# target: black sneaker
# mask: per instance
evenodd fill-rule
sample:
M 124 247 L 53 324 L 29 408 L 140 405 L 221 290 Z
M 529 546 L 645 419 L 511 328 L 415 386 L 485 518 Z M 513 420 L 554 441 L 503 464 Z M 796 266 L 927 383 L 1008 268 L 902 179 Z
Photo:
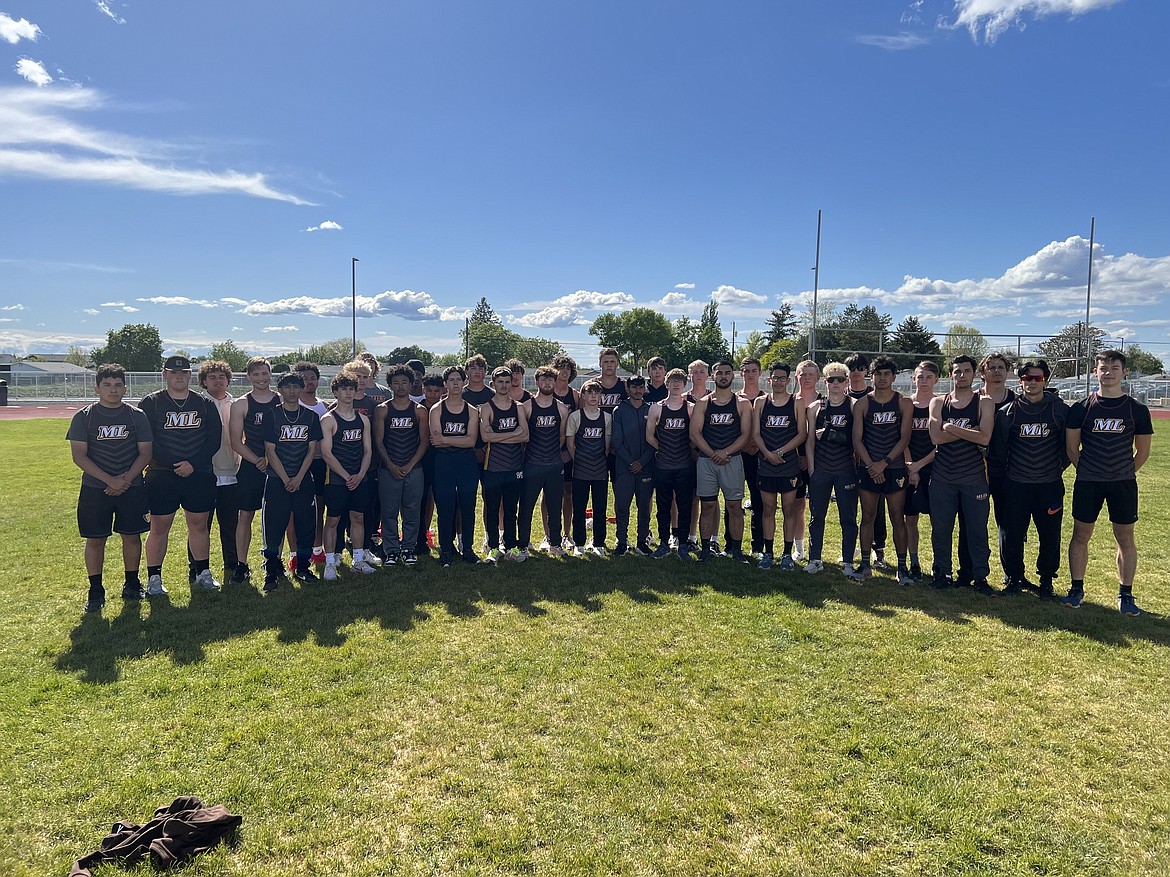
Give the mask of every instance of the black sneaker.
M 936 574 L 929 584 L 932 589 L 939 590 L 946 590 L 955 586 L 949 576 L 938 574 Z
M 482 562 L 480 557 L 473 551 L 465 551 L 463 554 L 463 560 L 470 565 L 480 564 Z
M 87 600 L 84 607 L 85 613 L 100 613 L 105 603 L 105 593 L 104 589 L 91 589 L 88 594 Z
M 726 555 L 728 557 L 733 561 L 738 562 L 743 564 L 747 564 L 751 562 L 751 558 L 744 554 L 741 548 L 736 547 L 728 551 Z
M 669 546 L 669 542 L 661 542 L 655 551 L 650 554 L 653 559 L 662 559 L 669 556 L 673 553 Z
M 613 556 L 617 557 L 625 555 L 629 549 L 627 543 L 618 543 L 615 547 L 612 553 Z
M 1006 585 L 1000 593 L 1004 596 L 1018 596 L 1024 594 L 1024 587 L 1022 581 L 1014 579 L 1009 579 Z
M 448 568 L 452 565 L 453 557 L 450 552 L 441 552 L 439 559 L 439 563 L 442 568 Z
M 1074 609 L 1079 609 L 1084 600 L 1084 590 L 1080 588 L 1072 588 L 1068 593 L 1061 601 L 1062 605 Z
M 238 564 L 227 582 L 232 585 L 244 585 L 250 581 L 251 572 L 249 567 L 245 564 Z
M 1000 593 L 984 579 L 981 579 L 974 582 L 972 586 L 976 593 L 988 597 L 995 597 Z
M 312 565 L 308 564 L 302 565 L 298 563 L 298 567 L 294 574 L 294 578 L 299 582 L 303 584 L 312 584 L 321 582 L 319 578 L 312 569 Z
M 123 601 L 140 601 L 146 599 L 145 591 L 141 583 L 136 584 L 125 584 L 122 590 L 122 597 Z
M 708 561 L 712 554 L 709 543 L 695 554 L 694 559 L 696 563 L 704 563 Z M 684 550 L 685 549 L 680 549 L 680 557 Z
M 1050 600 L 1055 599 L 1055 592 L 1053 582 L 1049 580 L 1042 579 L 1040 583 L 1037 587 L 1037 593 L 1040 599 L 1045 600 Z
M 267 592 L 271 592 L 275 590 L 279 587 L 282 577 L 281 575 L 270 573 L 266 573 L 263 586 L 263 591 Z
M 909 569 L 909 573 L 915 582 L 921 582 L 924 578 L 923 572 L 919 564 L 912 564 Z
M 649 546 L 646 542 L 640 542 L 633 548 L 633 553 L 634 553 L 640 556 L 653 556 L 653 553 Z

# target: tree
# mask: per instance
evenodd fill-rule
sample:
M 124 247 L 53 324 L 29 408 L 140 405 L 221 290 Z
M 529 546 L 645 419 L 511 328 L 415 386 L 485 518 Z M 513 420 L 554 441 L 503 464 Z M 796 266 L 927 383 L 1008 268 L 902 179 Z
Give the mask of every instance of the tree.
M 762 369 L 766 372 L 774 362 L 787 362 L 794 370 L 798 362 L 804 358 L 805 349 L 799 346 L 799 338 L 790 338 L 778 341 L 763 351 L 759 357 Z
M 493 323 L 498 325 L 502 322 L 499 317 L 492 308 L 485 297 L 481 297 L 468 321 L 473 325 L 479 323 Z
M 922 359 L 934 359 L 942 368 L 942 351 L 933 334 L 914 316 L 907 316 L 895 329 L 886 348 L 898 364 L 899 369 L 913 369 Z
M 964 354 L 971 356 L 977 361 L 987 354 L 990 348 L 988 341 L 978 329 L 960 324 L 954 324 L 948 328 L 942 347 L 942 353 L 947 363 L 939 363 L 944 370 L 948 368 L 947 364 L 957 356 Z
M 464 359 L 460 353 L 448 353 L 437 355 L 433 360 L 431 365 L 440 368 L 446 368 L 455 365 L 462 366 L 464 363 Z
M 744 342 L 735 353 L 735 359 L 739 362 L 749 358 L 761 358 L 761 354 L 771 346 L 765 343 L 765 336 L 759 331 L 752 331 L 748 335 Z
M 637 373 L 651 355 L 664 355 L 672 346 L 674 339 L 674 330 L 666 317 L 650 308 L 638 307 L 617 314 L 609 313 L 600 315 L 590 327 L 589 333 L 599 338 L 602 347 L 612 347 L 618 351 L 622 366 L 631 372 Z
M 84 348 L 77 345 L 69 345 L 66 354 L 65 361 L 72 364 L 85 368 L 91 367 L 91 358 L 89 352 Z
M 730 359 L 730 354 L 727 342 L 717 324 L 699 322 L 698 325 L 685 316 L 674 323 L 675 353 L 676 359 L 667 360 L 684 368 L 692 361 L 702 360 L 710 364 L 721 359 Z M 704 312 L 705 317 L 709 314 L 711 304 Z
M 837 353 L 838 339 L 836 331 L 832 328 L 839 319 L 835 304 L 827 301 L 819 301 L 816 308 L 816 354 L 814 359 L 820 366 L 839 358 Z M 803 354 L 811 350 L 811 334 L 813 318 L 813 309 L 810 304 L 798 319 L 797 349 Z
M 1086 355 L 1085 344 L 1085 321 L 1080 321 L 1075 324 L 1067 326 L 1048 340 L 1037 345 L 1039 355 L 1048 362 L 1053 377 L 1068 377 L 1081 374 L 1087 360 L 1091 371 L 1093 356 L 1104 348 L 1103 340 L 1106 332 L 1096 327 L 1090 327 L 1089 334 L 1090 351 Z
M 860 308 L 852 302 L 843 311 L 832 328 L 836 329 L 838 354 L 845 355 L 852 352 L 867 352 L 872 356 L 877 351 L 885 349 L 888 332 L 892 319 L 889 314 L 880 314 L 874 306 L 870 305 Z
M 511 356 L 522 361 L 529 369 L 542 365 L 549 364 L 555 358 L 566 353 L 563 347 L 558 341 L 537 337 L 527 337 L 521 336 L 514 347 Z
M 151 372 L 160 370 L 163 362 L 163 344 L 157 328 L 150 324 L 128 324 L 119 329 L 108 331 L 106 346 L 93 348 L 92 355 L 94 364 L 119 363 L 129 372 Z
M 559 342 L 537 337 L 525 337 L 496 323 L 488 321 L 470 324 L 469 331 L 471 352 L 483 355 L 490 368 L 500 365 L 510 358 L 520 359 L 526 366 L 536 366 L 548 363 L 552 358 L 564 352 Z M 463 364 L 461 359 L 457 364 Z
M 319 365 L 343 365 L 352 360 L 353 346 L 352 338 L 339 338 L 317 345 L 313 345 L 304 351 L 304 358 Z M 357 343 L 357 353 L 365 352 L 368 347 L 359 339 Z
M 223 342 L 219 342 L 211 346 L 208 355 L 209 359 L 220 360 L 228 363 L 233 372 L 244 372 L 249 355 L 229 338 Z
M 304 350 L 297 350 L 271 357 L 268 357 L 273 373 L 284 373 L 290 371 L 293 364 L 306 359 L 306 354 Z
M 436 356 L 433 353 L 422 348 L 417 345 L 409 345 L 394 348 L 386 355 L 385 359 L 394 364 L 405 363 L 412 359 L 418 359 L 426 366 L 431 364 Z
M 778 309 L 772 311 L 766 323 L 766 328 L 763 334 L 763 345 L 765 349 L 770 347 L 779 341 L 794 337 L 798 332 L 798 320 L 793 316 L 790 303 L 782 303 Z
M 1127 359 L 1127 367 L 1131 377 L 1164 373 L 1165 369 L 1164 362 L 1157 355 L 1145 350 L 1135 343 L 1128 346 L 1124 351 Z

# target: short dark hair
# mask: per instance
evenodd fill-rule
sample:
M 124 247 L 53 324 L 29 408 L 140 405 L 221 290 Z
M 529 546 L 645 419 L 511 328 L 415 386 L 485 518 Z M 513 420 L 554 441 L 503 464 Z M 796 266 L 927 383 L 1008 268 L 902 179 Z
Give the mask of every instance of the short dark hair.
M 125 367 L 118 363 L 106 363 L 98 366 L 95 377 L 95 386 L 99 385 L 106 378 L 120 379 L 124 384 L 126 379 L 126 372 Z
M 768 373 L 770 374 L 776 371 L 782 371 L 791 377 L 792 371 L 792 367 L 787 361 L 775 361 L 770 364 L 768 368 Z
M 689 380 L 688 374 L 680 368 L 674 368 L 669 371 L 665 377 L 665 382 L 678 381 L 685 383 Z
M 452 365 L 443 371 L 443 381 L 446 382 L 452 374 L 458 374 L 462 380 L 467 381 L 467 375 L 466 371 L 463 367 L 456 365 Z M 482 355 L 478 359 L 483 360 Z M 467 361 L 471 362 L 471 358 Z
M 633 375 L 625 379 L 625 383 L 627 387 L 636 386 L 646 386 L 646 378 L 640 375 Z
M 740 369 L 742 370 L 746 365 L 753 364 L 762 369 L 761 361 L 757 358 L 753 357 L 746 357 L 740 361 Z
M 205 360 L 200 366 L 198 377 L 200 386 L 206 387 L 206 378 L 213 372 L 219 372 L 225 374 L 230 381 L 232 374 L 232 370 L 230 364 L 221 360 Z
M 1042 371 L 1046 381 L 1051 375 L 1050 367 L 1044 359 L 1037 359 L 1035 360 L 1028 360 L 1021 364 L 1017 369 L 1017 377 L 1022 378 L 1027 374 L 1030 369 L 1037 369 Z
M 601 350 L 598 357 L 599 363 L 602 358 L 609 356 L 612 356 L 620 360 L 617 350 L 611 347 L 606 347 Z
M 893 358 L 887 355 L 878 355 L 871 363 L 871 372 L 876 372 L 880 370 L 887 370 L 892 372 L 896 375 L 898 371 L 897 363 Z
M 268 366 L 271 371 L 271 364 L 269 360 L 262 356 L 255 356 L 248 359 L 245 369 L 246 374 L 251 372 L 260 366 Z
M 301 372 L 313 372 L 318 379 L 320 378 L 320 370 L 317 364 L 307 360 L 303 360 L 298 362 L 293 366 L 292 371 L 300 373 Z
M 977 371 L 977 365 L 976 361 L 972 356 L 965 354 L 956 355 L 952 360 L 951 365 L 952 372 L 956 365 L 965 363 L 971 365 L 973 371 Z
M 429 373 L 424 376 L 422 380 L 423 387 L 434 387 L 443 388 L 444 380 L 442 376 L 436 373 Z
M 557 378 L 558 374 L 558 369 L 552 365 L 541 365 L 536 369 L 534 377 L 538 380 L 544 377 L 548 377 Z
M 398 364 L 391 367 L 386 373 L 386 379 L 388 384 L 396 377 L 401 376 L 406 378 L 408 382 L 413 383 L 415 379 L 416 375 L 415 371 L 406 365 L 402 364 Z
M 297 385 L 303 389 L 304 385 L 304 380 L 296 371 L 291 371 L 282 375 L 277 382 L 277 388 L 279 389 L 289 385 Z
M 357 391 L 358 384 L 355 378 L 343 372 L 334 376 L 331 382 L 331 391 L 335 394 L 342 388 L 348 388 Z
M 844 365 L 851 371 L 863 370 L 868 372 L 870 363 L 869 357 L 862 353 L 854 352 L 844 359 Z
M 1127 359 L 1125 355 L 1121 350 L 1115 349 L 1109 349 L 1097 353 L 1095 357 L 1095 361 L 1098 365 L 1103 362 L 1114 361 L 1119 361 L 1125 369 L 1127 366 Z
M 525 374 L 525 366 L 523 362 L 516 358 L 512 358 L 507 360 L 504 364 L 510 371 L 510 374 Z
M 581 393 L 590 392 L 595 392 L 602 393 L 603 388 L 599 380 L 595 379 L 590 379 L 584 383 L 581 389 Z
M 647 362 L 646 366 L 648 370 L 657 367 L 661 367 L 665 369 L 667 366 L 666 362 L 662 356 L 652 356 Z
M 475 365 L 481 366 L 486 371 L 488 367 L 486 359 L 482 354 L 476 353 L 467 358 L 465 364 L 465 368 L 469 368 Z M 466 372 L 464 372 L 464 378 L 466 381 Z M 445 372 L 443 376 L 447 376 Z
M 992 360 L 999 359 L 1004 363 L 1005 369 L 1010 370 L 1012 366 L 1011 359 L 1007 353 L 995 351 L 985 355 L 979 363 L 978 370 L 981 373 L 989 365 Z
M 713 372 L 717 368 L 721 366 L 727 366 L 731 371 L 735 372 L 735 364 L 728 359 L 719 359 L 712 365 L 711 370 Z
M 491 375 L 491 379 L 493 382 L 499 377 L 506 377 L 510 380 L 513 373 L 509 366 L 505 365 L 501 365 L 492 370 Z

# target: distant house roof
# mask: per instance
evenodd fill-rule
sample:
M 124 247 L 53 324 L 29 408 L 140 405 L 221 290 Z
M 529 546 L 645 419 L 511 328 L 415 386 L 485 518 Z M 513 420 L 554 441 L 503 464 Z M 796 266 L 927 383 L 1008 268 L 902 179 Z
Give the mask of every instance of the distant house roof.
M 11 373 L 67 374 L 91 374 L 91 370 L 66 362 L 12 362 L 8 368 Z

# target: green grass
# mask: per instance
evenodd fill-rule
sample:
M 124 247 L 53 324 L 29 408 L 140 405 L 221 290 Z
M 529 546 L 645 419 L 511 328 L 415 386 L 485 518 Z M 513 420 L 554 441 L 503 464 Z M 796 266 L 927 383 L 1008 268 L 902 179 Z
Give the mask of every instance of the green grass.
M 61 874 L 120 818 L 141 821 L 178 794 L 196 794 L 245 816 L 239 839 L 185 869 L 189 874 L 922 875 L 1152 875 L 1170 873 L 1170 631 L 1164 578 L 1170 529 L 1170 424 L 1158 422 L 1154 457 L 1142 475 L 1141 560 L 1135 590 L 1148 615 L 1129 621 L 1118 614 L 1109 528 L 1093 539 L 1086 606 L 1077 613 L 1030 598 L 987 600 L 973 594 L 900 588 L 884 577 L 859 586 L 831 570 L 815 578 L 713 562 L 704 567 L 630 557 L 603 561 L 533 559 L 524 565 L 441 571 L 433 563 L 263 596 L 254 587 L 192 596 L 180 585 L 186 563 L 177 533 L 166 565 L 172 603 L 124 607 L 117 595 L 119 554 L 112 542 L 107 565 L 109 602 L 102 618 L 80 616 L 86 583 L 73 514 L 79 474 L 69 461 L 63 421 L 0 422 L 5 467 L 0 690 L 0 874 Z

